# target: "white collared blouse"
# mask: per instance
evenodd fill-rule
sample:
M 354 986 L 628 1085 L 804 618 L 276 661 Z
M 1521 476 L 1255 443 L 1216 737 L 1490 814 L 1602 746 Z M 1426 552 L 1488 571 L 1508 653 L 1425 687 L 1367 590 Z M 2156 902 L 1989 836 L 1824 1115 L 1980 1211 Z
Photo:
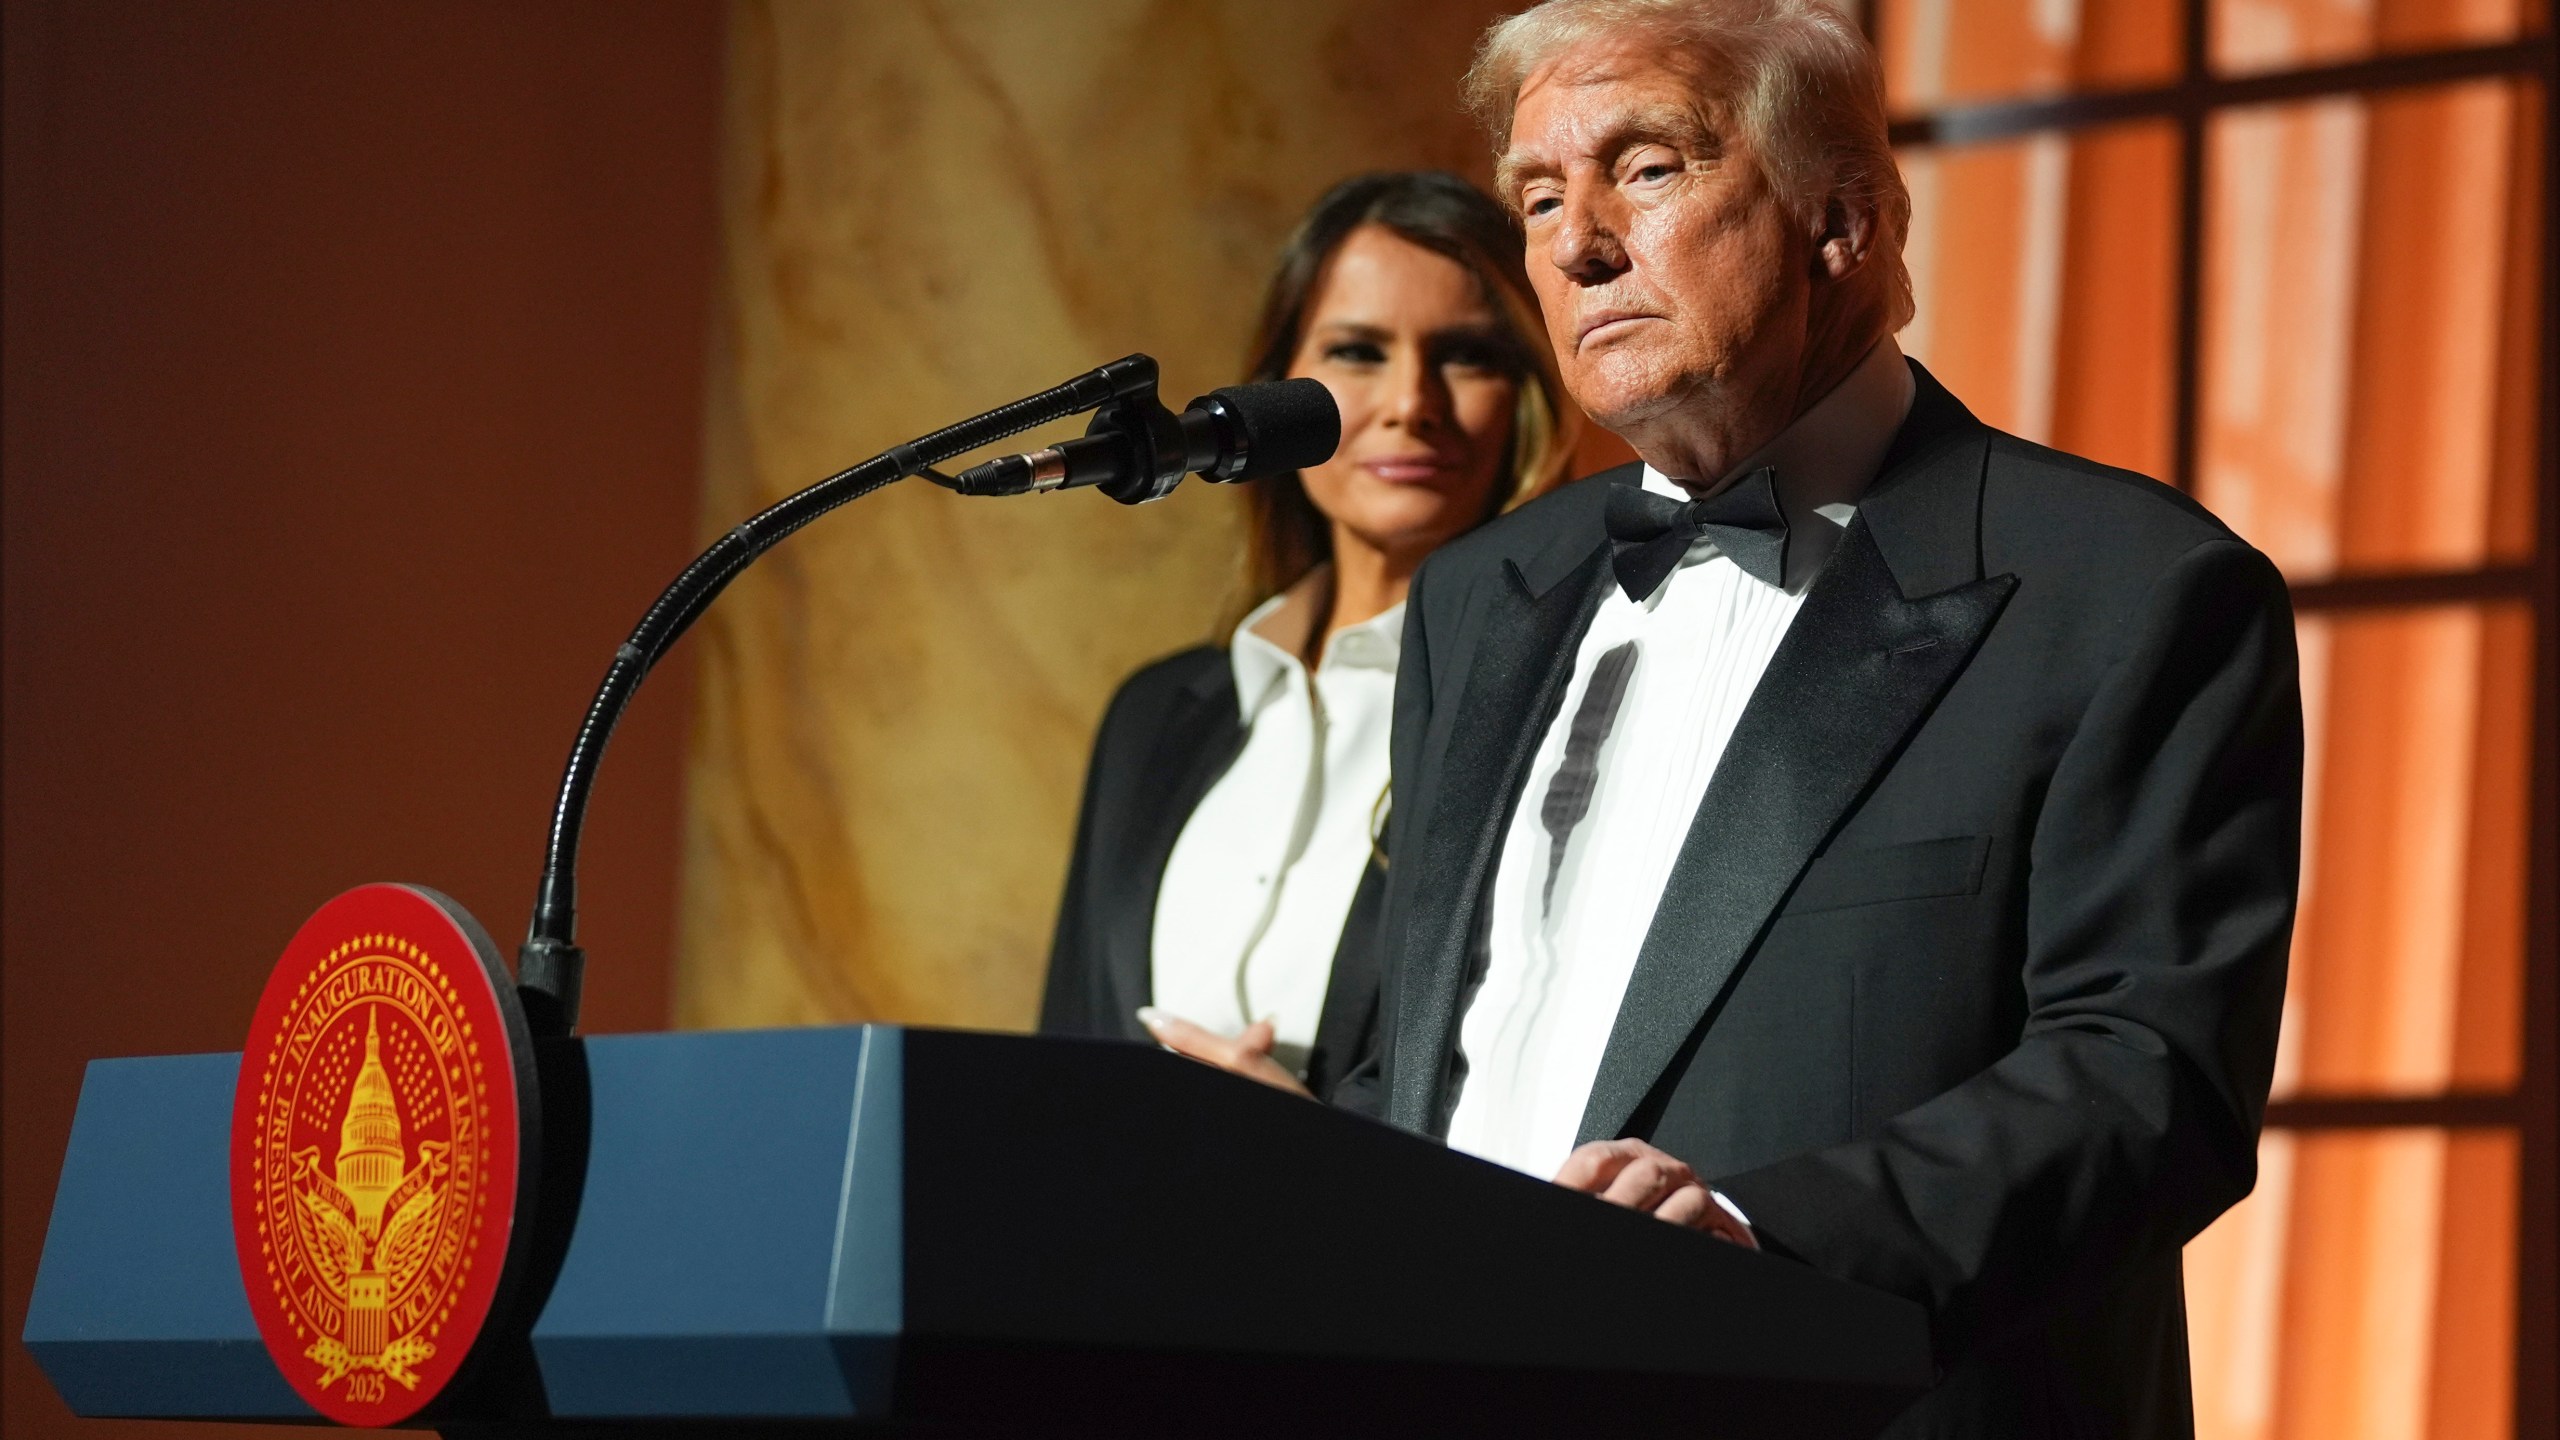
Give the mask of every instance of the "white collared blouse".
M 1389 742 L 1403 605 L 1333 634 L 1312 672 L 1300 657 L 1330 582 L 1321 570 L 1251 612 L 1234 633 L 1230 653 L 1246 740 L 1233 763 L 1209 789 L 1183 826 L 1159 883 L 1152 930 L 1153 1005 L 1229 1036 L 1266 1016 L 1276 1023 L 1275 1059 L 1301 1074 L 1316 1032 L 1342 927 L 1371 854 L 1373 823 L 1382 819 L 1389 772 Z

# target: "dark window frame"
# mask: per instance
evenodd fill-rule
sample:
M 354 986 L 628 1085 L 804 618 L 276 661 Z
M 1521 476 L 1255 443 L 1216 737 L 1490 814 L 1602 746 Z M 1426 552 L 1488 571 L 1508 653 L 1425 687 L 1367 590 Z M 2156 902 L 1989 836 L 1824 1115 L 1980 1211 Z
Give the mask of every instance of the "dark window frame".
M 2514 1353 L 2514 1423 L 2517 1437 L 2560 1433 L 2560 1371 L 2543 1362 L 2560 1347 L 2560 484 L 2552 465 L 2560 439 L 2560 193 L 2550 161 L 2560 150 L 2560 49 L 2547 32 L 2498 43 L 2379 54 L 2350 61 L 2242 74 L 2216 73 L 2211 61 L 2210 0 L 2185 0 L 2180 75 L 2170 83 L 1940 106 L 1894 119 L 1889 133 L 1897 149 L 1954 147 L 2147 120 L 2174 121 L 2179 139 L 2171 483 L 2191 490 L 2197 456 L 2207 134 L 2211 117 L 2234 108 L 2506 78 L 2538 81 L 2545 114 L 2535 549 L 2529 563 L 2417 572 L 2347 573 L 2293 585 L 2297 612 L 2325 614 L 2451 604 L 2531 603 L 2534 621 L 2534 677 L 2521 1071 L 2514 1089 L 2407 1095 L 2360 1094 L 2299 1095 L 2270 1103 L 2266 1125 L 2297 1132 L 2398 1128 L 2493 1130 L 2519 1136 Z M 1860 0 L 1856 14 L 1869 37 L 1878 36 L 1878 0 Z

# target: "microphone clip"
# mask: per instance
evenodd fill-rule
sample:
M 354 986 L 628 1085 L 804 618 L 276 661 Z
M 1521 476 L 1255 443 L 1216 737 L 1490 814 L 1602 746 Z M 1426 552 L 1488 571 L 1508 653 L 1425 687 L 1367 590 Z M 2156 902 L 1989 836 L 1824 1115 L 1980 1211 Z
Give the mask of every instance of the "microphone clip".
M 1233 397 L 1223 390 L 1198 398 L 1180 415 L 1166 407 L 1157 395 L 1155 363 L 1142 355 L 1121 362 L 1112 396 L 1098 405 L 1083 437 L 1041 449 L 987 461 L 953 477 L 927 470 L 912 471 L 937 484 L 967 495 L 1012 495 L 1093 486 L 1120 503 L 1134 505 L 1165 498 L 1191 473 L 1219 484 L 1244 479 L 1251 462 L 1251 429 Z
M 1191 471 L 1190 452 L 1181 418 L 1167 408 L 1152 389 L 1141 395 L 1124 396 L 1099 408 L 1087 428 L 1086 441 L 1111 444 L 1119 453 L 1100 468 L 1107 471 L 1096 485 L 1105 495 L 1127 506 L 1144 503 L 1168 496 Z

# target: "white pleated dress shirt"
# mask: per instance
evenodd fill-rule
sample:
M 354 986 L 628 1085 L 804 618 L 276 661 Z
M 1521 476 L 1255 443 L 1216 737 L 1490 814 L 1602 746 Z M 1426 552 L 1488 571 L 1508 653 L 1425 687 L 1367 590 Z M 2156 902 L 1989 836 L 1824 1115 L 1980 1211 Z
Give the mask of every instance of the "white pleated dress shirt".
M 1460 1021 L 1463 1081 L 1447 1139 L 1452 1147 L 1549 1179 L 1572 1149 L 1619 1007 L 1674 861 L 1733 731 L 1819 569 L 1827 561 L 1909 409 L 1915 384 L 1897 346 L 1881 342 L 1843 382 L 1732 474 L 1772 465 L 1790 532 L 1784 588 L 1754 579 L 1702 538 L 1651 598 L 1634 602 L 1612 583 L 1578 649 L 1573 677 L 1537 751 L 1504 841 L 1491 896 L 1485 976 Z M 1600 657 L 1627 643 L 1636 651 L 1614 723 L 1598 750 L 1596 783 L 1587 812 L 1567 833 L 1551 899 L 1545 894 L 1553 846 L 1541 812 Z M 1675 499 L 1692 497 L 1649 465 L 1642 485 Z
M 1301 1074 L 1313 1042 L 1342 928 L 1372 849 L 1372 825 L 1387 789 L 1394 685 L 1404 606 L 1333 634 L 1312 674 L 1300 658 L 1330 588 L 1320 571 L 1250 613 L 1234 634 L 1230 652 L 1247 739 L 1232 766 L 1209 789 L 1180 832 L 1160 883 L 1152 931 L 1153 1006 L 1228 1036 L 1267 1016 L 1276 1022 L 1275 1059 Z

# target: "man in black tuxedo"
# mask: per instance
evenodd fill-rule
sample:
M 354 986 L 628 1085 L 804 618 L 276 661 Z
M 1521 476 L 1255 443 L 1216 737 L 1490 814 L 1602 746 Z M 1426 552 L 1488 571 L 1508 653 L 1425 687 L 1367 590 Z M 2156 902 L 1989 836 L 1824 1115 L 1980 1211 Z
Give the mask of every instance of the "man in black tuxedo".
M 1437 552 L 1412 582 L 1398 682 L 1377 1044 L 1333 1098 L 1458 1148 L 1926 1304 L 1941 1378 L 1891 1435 L 2184 1435 L 2192 1429 L 2178 1250 L 2253 1185 L 2299 867 L 2301 714 L 2289 601 L 2269 561 L 2172 488 L 1993 431 L 1893 346 L 1913 307 L 1899 252 L 1910 206 L 1888 147 L 1874 50 L 1821 0 L 1555 0 L 1490 30 L 1468 92 L 1491 128 L 1567 390 L 1647 461 L 1571 485 Z M 1200 1057 L 1286 1085 L 1268 1059 L 1219 1042 Z
M 2249 1189 L 2275 1043 L 2298 866 L 2301 729 L 2289 600 L 2269 562 L 2174 490 L 1991 430 L 1892 345 L 1911 308 L 1898 251 L 1909 206 L 1886 144 L 1876 59 L 1856 31 L 1814 0 L 1638 5 L 1561 0 L 1495 27 L 1472 76 L 1568 388 L 1646 461 L 1563 489 L 1442 550 L 1413 584 L 1396 708 L 1380 1051 L 1353 1079 L 1354 1104 L 1456 1146 L 1926 1304 L 1943 1378 L 1891 1434 L 2160 1436 L 2190 1432 L 2180 1247 Z

